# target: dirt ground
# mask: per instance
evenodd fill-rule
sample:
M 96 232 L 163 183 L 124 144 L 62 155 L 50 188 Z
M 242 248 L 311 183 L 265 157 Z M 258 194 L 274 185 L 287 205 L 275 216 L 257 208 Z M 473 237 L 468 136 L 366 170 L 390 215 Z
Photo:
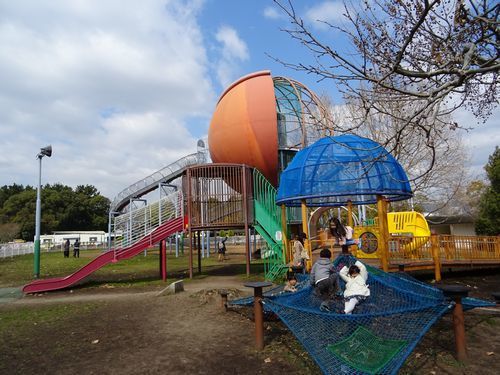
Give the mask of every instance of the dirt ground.
M 227 265 L 222 275 L 209 276 L 201 280 L 185 283 L 185 292 L 173 295 L 157 296 L 161 287 L 155 286 L 128 288 L 113 288 L 104 284 L 99 287 L 88 288 L 84 286 L 73 290 L 26 297 L 0 305 L 0 318 L 28 313 L 30 317 L 18 324 L 6 325 L 0 333 L 0 374 L 160 374 L 321 374 L 319 369 L 285 326 L 278 321 L 265 322 L 265 349 L 259 352 L 254 349 L 253 325 L 250 309 L 226 312 L 221 306 L 218 290 L 229 290 L 231 298 L 251 293 L 243 285 L 241 277 L 230 275 L 231 266 Z M 469 360 L 465 365 L 454 361 L 454 343 L 451 317 L 446 316 L 430 330 L 401 369 L 401 374 L 500 374 L 500 308 L 466 311 L 466 330 Z M 473 296 L 491 299 L 491 292 L 500 290 L 500 275 L 497 271 L 456 273 L 446 279 L 446 283 L 462 283 L 471 287 Z

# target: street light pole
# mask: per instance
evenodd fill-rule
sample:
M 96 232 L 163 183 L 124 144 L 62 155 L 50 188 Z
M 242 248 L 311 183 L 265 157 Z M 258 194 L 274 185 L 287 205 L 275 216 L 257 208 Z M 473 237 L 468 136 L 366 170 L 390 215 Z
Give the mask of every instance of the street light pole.
M 42 157 L 40 153 L 37 157 L 39 161 L 39 175 L 37 191 L 36 208 L 36 218 L 34 250 L 34 278 L 39 278 L 40 274 L 40 236 L 41 214 L 41 175 Z
M 39 278 L 40 274 L 40 237 L 41 215 L 41 182 L 42 160 L 43 156 L 51 157 L 52 153 L 52 148 L 50 145 L 40 149 L 42 150 L 40 152 L 37 156 L 39 163 L 38 186 L 37 190 L 36 211 L 35 235 L 34 250 L 34 278 Z

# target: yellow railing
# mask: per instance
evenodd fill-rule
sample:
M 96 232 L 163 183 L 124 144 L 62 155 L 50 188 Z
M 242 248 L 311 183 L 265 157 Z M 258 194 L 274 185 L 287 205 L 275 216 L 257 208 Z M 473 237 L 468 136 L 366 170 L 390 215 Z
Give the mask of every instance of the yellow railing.
M 395 238 L 391 238 L 389 242 L 389 261 L 392 263 L 400 261 L 433 260 L 433 251 L 437 250 L 440 261 L 457 261 L 466 260 L 470 261 L 479 260 L 498 260 L 500 263 L 500 237 L 486 236 L 462 236 L 440 235 L 433 235 L 430 239 L 427 237 Z
M 458 236 L 443 235 L 439 236 L 438 235 L 441 260 L 500 260 L 500 241 L 499 237 L 488 236 Z
M 389 249 L 388 260 L 390 265 L 406 265 L 416 269 L 432 266 L 435 272 L 435 277 L 437 281 L 441 280 L 441 267 L 444 263 L 448 266 L 456 265 L 471 264 L 500 264 L 500 237 L 486 236 L 462 236 L 440 235 L 432 235 L 429 240 L 429 237 L 391 238 L 389 242 Z
M 423 237 L 391 237 L 388 244 L 389 263 L 400 263 L 406 261 L 432 261 L 433 258 L 431 242 L 429 236 Z

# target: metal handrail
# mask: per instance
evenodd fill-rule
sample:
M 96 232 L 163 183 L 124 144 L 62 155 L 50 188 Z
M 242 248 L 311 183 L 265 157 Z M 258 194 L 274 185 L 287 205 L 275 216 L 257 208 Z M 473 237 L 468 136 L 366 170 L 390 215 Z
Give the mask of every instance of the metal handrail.
M 121 211 L 129 202 L 131 198 L 138 198 L 156 189 L 160 183 L 169 182 L 180 176 L 188 167 L 198 164 L 202 164 L 206 162 L 206 153 L 199 150 L 198 152 L 185 156 L 156 172 L 148 176 L 141 180 L 136 182 L 120 192 L 113 200 L 110 206 L 110 211 Z
M 155 229 L 173 219 L 178 218 L 183 216 L 183 196 L 182 191 L 176 191 L 164 197 L 158 201 L 148 205 L 115 217 L 114 218 L 114 242 L 113 247 L 115 251 L 129 247 L 154 231 Z

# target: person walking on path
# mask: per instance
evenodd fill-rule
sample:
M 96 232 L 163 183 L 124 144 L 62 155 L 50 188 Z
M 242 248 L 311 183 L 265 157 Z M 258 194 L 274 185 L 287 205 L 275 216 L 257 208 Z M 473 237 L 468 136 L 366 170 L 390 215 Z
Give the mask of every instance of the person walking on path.
M 77 239 L 74 244 L 73 247 L 74 252 L 73 257 L 75 257 L 79 258 L 80 252 L 80 241 L 81 240 Z

